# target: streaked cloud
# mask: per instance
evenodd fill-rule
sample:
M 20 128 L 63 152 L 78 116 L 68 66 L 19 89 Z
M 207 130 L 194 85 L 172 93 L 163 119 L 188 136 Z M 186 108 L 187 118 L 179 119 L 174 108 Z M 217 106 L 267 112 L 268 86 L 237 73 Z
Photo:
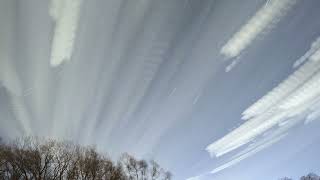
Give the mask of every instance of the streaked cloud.
M 23 134 L 30 134 L 32 133 L 30 125 L 30 118 L 24 102 L 22 97 L 23 93 L 22 87 L 21 86 L 21 82 L 16 70 L 9 60 L 6 58 L 1 60 L 0 61 L 0 85 L 4 86 L 6 89 L 10 97 L 10 105 L 14 115 L 19 122 L 23 130 Z
M 295 62 L 293 65 L 294 68 L 296 68 L 300 66 L 302 64 L 307 60 L 308 60 L 308 58 L 314 54 L 315 54 L 315 52 L 319 51 L 320 47 L 320 37 L 318 37 L 311 45 L 309 50 L 301 57 L 297 60 Z M 314 55 L 313 58 L 315 58 Z M 317 56 L 316 54 L 315 56 Z
M 185 180 L 201 180 L 201 177 L 199 176 L 196 176 L 188 178 Z
M 264 142 L 262 145 L 254 146 L 253 147 L 255 148 L 248 148 L 251 150 L 244 150 L 248 152 L 243 153 L 239 153 L 239 155 L 238 155 L 230 161 L 218 167 L 211 171 L 212 174 L 218 173 L 219 172 L 234 165 L 247 158 L 261 151 L 267 147 L 274 144 L 275 143 L 284 138 L 287 134 L 283 134 L 279 136 L 274 138 L 269 141 Z
M 30 118 L 24 101 L 22 97 L 24 93 L 23 87 L 19 73 L 16 66 L 15 67 L 14 58 L 15 52 L 10 48 L 13 44 L 14 34 L 14 24 L 11 19 L 14 17 L 14 13 L 11 8 L 14 7 L 14 3 L 10 1 L 0 3 L 0 7 L 2 4 L 6 9 L 0 11 L 0 22 L 10 22 L 2 26 L 0 33 L 0 89 L 1 91 L 3 86 L 8 96 L 8 100 L 9 108 L 12 112 L 13 115 L 16 119 L 21 129 L 20 135 L 25 134 L 31 134 L 32 132 L 30 125 Z M 3 126 L 2 122 L 0 126 Z
M 51 66 L 57 66 L 65 61 L 69 61 L 72 55 L 76 33 L 78 25 L 78 21 L 81 7 L 82 0 L 71 0 L 67 1 L 61 0 L 51 0 L 51 4 L 50 6 L 49 13 L 52 18 L 55 22 L 54 34 L 52 41 L 51 57 L 50 62 Z
M 247 120 L 241 126 L 209 145 L 206 149 L 212 157 L 219 157 L 238 149 L 240 147 L 245 147 L 245 149 L 236 155 L 224 164 L 214 169 L 211 173 L 216 173 L 224 169 L 234 165 L 256 153 L 268 147 L 277 142 L 287 135 L 288 131 L 302 121 L 308 123 L 320 117 L 318 109 L 320 101 L 319 94 L 320 96 L 320 56 L 318 56 L 318 51 L 314 51 L 308 58 L 304 64 L 302 65 L 293 73 L 276 87 L 248 108 L 242 113 L 242 119 Z M 315 43 L 313 43 L 311 49 L 315 47 Z
M 268 29 L 270 29 L 273 25 L 279 21 L 281 17 L 285 15 L 288 10 L 293 6 L 296 0 L 269 0 L 265 5 L 259 9 L 256 13 L 246 24 L 241 27 L 239 31 L 235 33 L 221 49 L 220 52 L 228 58 L 233 58 L 237 56 L 252 43 L 253 40 L 257 38 L 260 34 Z
M 230 167 L 269 146 L 287 135 L 292 127 L 304 121 L 299 117 L 306 117 L 305 123 L 312 123 L 319 118 L 318 80 L 319 74 L 319 39 L 314 42 L 293 74 L 242 113 L 243 121 L 234 128 L 229 128 L 226 136 L 208 146 L 208 150 L 213 157 L 220 157 L 226 154 L 230 155 L 226 162 L 214 170 L 207 166 L 211 162 L 203 148 L 208 142 L 208 135 L 218 138 L 212 130 L 212 124 L 234 127 L 230 120 L 243 104 L 246 98 L 238 96 L 249 94 L 255 97 L 270 83 L 278 80 L 280 70 L 291 60 L 283 59 L 277 61 L 276 57 L 290 52 L 280 50 L 279 54 L 275 54 L 266 67 L 258 70 L 254 68 L 261 65 L 261 60 L 256 52 L 249 56 L 251 64 L 227 75 L 220 71 L 230 71 L 241 63 L 243 51 L 275 25 L 293 5 L 295 1 L 283 0 L 270 0 L 232 37 L 224 37 L 224 28 L 235 27 L 233 23 L 247 17 L 247 12 L 257 8 L 261 1 L 249 2 L 244 10 L 239 8 L 239 4 L 211 0 L 197 1 L 165 0 L 161 1 L 143 0 L 35 0 L 31 1 L 0 1 L 0 21 L 3 26 L 0 30 L 0 110 L 1 116 L 0 135 L 11 137 L 29 134 L 72 140 L 85 144 L 96 144 L 100 151 L 106 150 L 113 157 L 125 150 L 137 156 L 164 160 L 167 165 L 172 167 L 183 164 L 183 172 L 177 172 L 178 177 L 206 171 L 207 172 L 193 179 L 210 179 L 211 173 Z M 315 21 L 303 29 L 293 28 L 288 37 L 304 35 L 300 32 L 316 31 L 319 24 Z M 274 66 L 279 71 L 271 76 L 245 79 L 252 73 L 266 74 L 273 71 Z M 295 14 L 299 17 L 302 9 L 306 3 L 301 3 Z M 291 26 L 295 27 L 298 18 L 289 18 Z M 233 22 L 224 23 L 226 15 L 231 16 Z M 231 38 L 222 51 L 220 43 Z M 266 44 L 271 54 L 275 51 L 271 44 Z M 231 12 L 233 7 L 238 9 L 237 18 Z M 188 163 L 204 157 L 194 166 Z M 178 161 L 180 155 L 189 157 L 183 157 L 184 161 Z M 286 49 L 292 49 L 289 42 Z M 192 151 L 184 152 L 190 146 Z
M 239 63 L 239 59 L 235 60 L 234 60 L 225 68 L 225 72 L 229 72 L 230 71 Z
M 242 113 L 242 119 L 246 120 L 259 115 L 265 112 L 275 105 L 281 102 L 285 102 L 282 100 L 287 97 L 289 95 L 294 92 L 298 89 L 300 85 L 302 85 L 312 77 L 319 69 L 319 63 L 315 61 L 308 61 L 307 63 L 302 66 L 290 76 L 271 91 L 267 93 L 264 97 L 260 99 Z

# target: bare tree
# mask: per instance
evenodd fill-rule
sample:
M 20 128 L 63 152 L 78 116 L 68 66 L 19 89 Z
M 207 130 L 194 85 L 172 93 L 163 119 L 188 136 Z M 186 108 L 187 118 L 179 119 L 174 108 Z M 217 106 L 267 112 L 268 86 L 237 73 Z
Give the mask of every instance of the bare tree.
M 317 175 L 313 173 L 309 173 L 308 175 L 304 176 L 301 177 L 300 180 L 320 180 L 320 176 Z
M 171 172 L 166 171 L 159 166 L 154 160 L 150 161 L 151 166 L 148 166 L 148 163 L 144 160 L 138 160 L 126 153 L 121 157 L 121 162 L 126 174 L 129 179 L 130 180 L 171 180 L 172 176 Z
M 99 179 L 109 180 L 170 180 L 172 175 L 168 172 L 163 170 L 155 161 L 150 161 L 151 165 L 149 166 L 146 160 L 138 160 L 126 153 L 121 158 L 117 163 L 115 163 L 107 157 L 97 152 L 95 148 L 91 146 L 87 147 L 83 147 L 69 142 L 60 142 L 52 140 L 47 140 L 28 137 L 30 138 L 21 138 L 11 143 L 7 143 L 0 142 L 0 180 L 12 179 L 21 180 L 19 179 L 30 180 L 62 180 L 66 179 L 79 180 L 101 180 Z
M 172 173 L 168 171 L 165 171 L 164 174 L 164 180 L 171 180 L 172 176 Z
M 159 178 L 161 173 L 161 169 L 159 165 L 160 164 L 158 164 L 153 160 L 150 161 L 151 165 L 151 170 L 150 172 L 151 180 L 155 180 Z

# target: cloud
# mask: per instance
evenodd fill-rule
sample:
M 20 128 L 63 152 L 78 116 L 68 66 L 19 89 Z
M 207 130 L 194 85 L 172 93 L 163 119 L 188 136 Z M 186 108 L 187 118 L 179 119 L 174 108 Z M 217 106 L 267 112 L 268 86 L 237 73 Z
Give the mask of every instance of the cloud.
M 233 60 L 225 69 L 225 72 L 228 72 L 232 70 L 239 62 L 238 58 L 237 60 Z
M 288 10 L 292 7 L 296 0 L 269 0 L 267 4 L 260 8 L 256 13 L 246 24 L 241 27 L 239 31 L 235 33 L 231 39 L 224 45 L 220 51 L 222 54 L 229 58 L 232 58 L 237 56 L 246 48 L 251 44 L 254 39 L 264 31 L 271 28 L 273 24 L 280 20 L 281 17 L 285 15 Z
M 211 154 L 209 155 L 219 157 L 242 146 L 248 143 L 253 141 L 256 137 L 267 131 L 269 129 L 278 124 L 282 119 L 286 117 L 286 113 L 273 114 L 275 113 L 271 111 L 264 115 L 253 119 L 249 121 L 248 121 L 239 127 L 222 138 L 213 143 L 206 148 L 206 150 Z
M 234 165 L 238 163 L 244 159 L 245 159 L 261 151 L 267 147 L 275 143 L 284 138 L 287 134 L 283 134 L 277 137 L 275 137 L 275 138 L 265 142 L 262 144 L 258 146 L 254 146 L 254 148 L 250 148 L 250 149 L 248 152 L 242 153 L 237 156 L 230 161 L 218 167 L 211 171 L 212 174 L 218 173 L 219 172 Z
M 284 97 L 285 98 L 293 92 L 294 92 L 303 84 L 307 81 L 318 71 L 320 67 L 318 62 L 316 61 L 308 61 L 290 76 L 287 79 L 282 82 L 275 88 L 266 95 L 251 106 L 242 113 L 243 116 L 242 119 L 249 119 L 265 112 L 276 104 L 280 103 L 278 102 L 283 102 Z
M 52 18 L 55 22 L 54 34 L 52 42 L 51 57 L 50 62 L 51 66 L 57 66 L 66 61 L 70 60 L 73 50 L 76 33 L 81 6 L 82 0 L 72 0 L 68 1 L 60 0 L 52 0 L 50 6 L 49 13 Z
M 188 178 L 185 180 L 200 180 L 202 178 L 199 176 L 196 176 Z
M 310 60 L 315 61 L 320 61 L 320 47 L 310 58 Z
M 19 76 L 14 66 L 10 62 L 7 58 L 4 58 L 0 60 L 0 84 L 5 87 L 8 93 L 10 101 L 11 108 L 16 119 L 17 120 L 18 120 L 21 127 L 24 132 L 21 134 L 31 134 L 30 120 L 28 112 L 22 97 L 23 93 Z
M 306 119 L 305 124 L 311 123 L 311 122 L 315 120 L 320 119 L 320 111 L 318 110 L 319 111 L 315 111 L 308 115 Z
M 8 58 L 9 57 L 1 57 L 4 58 L 0 60 L 0 83 L 11 93 L 16 96 L 20 96 L 23 94 L 21 84 L 20 79 L 16 70 Z
M 293 65 L 294 68 L 297 68 L 298 67 L 306 61 L 311 55 L 315 54 L 316 51 L 318 55 L 313 56 L 313 58 L 314 58 L 320 54 L 320 37 L 319 37 L 311 44 L 310 48 L 302 57 L 295 61 L 295 63 Z
M 210 153 L 211 156 L 219 157 L 239 148 L 245 146 L 245 149 L 232 158 L 227 162 L 212 171 L 212 173 L 218 172 L 237 163 L 271 145 L 283 138 L 291 128 L 304 120 L 306 124 L 320 117 L 318 108 L 320 103 L 319 94 L 320 96 L 320 56 L 317 50 L 315 51 L 302 66 L 276 87 L 244 111 L 242 119 L 247 120 L 244 124 L 213 143 L 207 146 L 206 150 Z M 316 47 L 315 43 L 313 43 L 311 48 Z
M 311 123 L 311 122 L 315 120 L 320 119 L 320 101 L 318 101 L 315 105 L 310 108 L 311 109 L 309 110 L 313 112 L 311 113 L 306 117 L 305 124 Z
M 317 97 L 320 93 L 320 85 L 319 87 L 320 81 L 320 72 L 317 73 L 298 89 L 287 97 L 279 106 L 282 109 L 289 109 L 300 105 L 311 100 L 313 98 Z

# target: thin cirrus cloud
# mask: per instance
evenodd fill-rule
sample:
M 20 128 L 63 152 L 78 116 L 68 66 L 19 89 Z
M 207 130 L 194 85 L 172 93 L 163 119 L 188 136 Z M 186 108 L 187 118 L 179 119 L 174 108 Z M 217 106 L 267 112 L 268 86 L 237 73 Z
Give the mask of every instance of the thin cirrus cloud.
M 240 152 L 235 155 L 228 161 L 220 166 L 217 167 L 211 171 L 197 176 L 190 177 L 186 180 L 200 180 L 204 177 L 208 175 L 217 173 L 223 170 L 233 166 L 240 162 L 241 161 L 261 151 L 265 148 L 277 142 L 287 136 L 287 132 L 286 134 L 282 134 L 279 136 L 278 137 L 280 131 L 276 131 L 272 133 L 272 136 L 265 138 L 259 142 L 250 144 L 250 146 L 249 146 Z M 271 138 L 273 137 L 274 139 Z
M 245 148 L 231 157 L 226 163 L 221 165 L 217 167 L 213 170 L 210 173 L 214 174 L 219 172 L 235 165 L 241 161 L 259 152 L 272 145 L 276 143 L 287 136 L 288 132 L 287 131 L 298 123 L 301 120 L 298 118 L 293 118 L 295 119 L 290 119 L 282 122 L 278 124 L 278 128 L 275 128 L 259 136 L 259 140 L 255 140 L 252 142 Z
M 239 153 L 238 155 L 228 162 L 218 167 L 211 171 L 212 174 L 218 173 L 218 172 L 230 167 L 251 156 L 261 151 L 265 148 L 277 142 L 285 137 L 286 137 L 287 134 L 283 134 L 279 136 L 274 138 L 275 139 L 271 139 L 268 141 L 263 141 L 263 143 L 258 143 L 260 144 L 256 146 L 252 146 L 255 148 L 249 148 L 248 150 L 244 150 L 247 152 L 243 153 Z
M 223 55 L 228 59 L 234 58 L 238 56 L 245 49 L 260 35 L 264 32 L 269 29 L 281 19 L 296 2 L 298 0 L 270 0 L 264 5 L 263 5 L 247 23 L 241 27 L 239 31 L 234 34 L 221 49 L 220 52 Z M 239 61 L 235 60 L 226 68 L 226 72 L 229 72 Z
M 65 61 L 69 61 L 71 57 L 73 50 L 77 27 L 81 6 L 82 0 L 72 0 L 68 1 L 60 0 L 51 0 L 50 9 L 49 13 L 55 23 L 54 34 L 52 42 L 51 53 L 50 65 L 54 67 L 60 65 Z
M 10 96 L 10 106 L 11 106 L 15 116 L 21 126 L 24 133 L 27 134 L 31 134 L 30 120 L 29 115 L 26 108 L 25 103 L 22 98 L 23 94 L 20 80 L 16 70 L 10 61 L 6 58 L 5 58 L 0 61 L 0 85 L 4 86 L 8 92 Z
M 213 143 L 207 146 L 206 150 L 208 151 L 211 157 L 219 157 L 236 150 L 241 147 L 245 148 L 234 155 L 228 160 L 226 162 L 210 171 L 209 173 L 213 174 L 217 173 L 230 167 L 276 143 L 287 136 L 291 128 L 302 122 L 309 123 L 319 118 L 320 114 L 319 108 L 320 106 L 320 87 L 318 86 L 320 83 L 320 51 L 318 45 L 320 38 L 317 38 L 311 45 L 311 46 L 307 53 L 296 61 L 294 67 L 300 66 L 296 71 L 272 90 L 248 108 L 242 113 L 242 119 L 246 120 L 244 124 Z M 190 177 L 190 179 L 199 179 L 207 173 L 198 176 Z M 301 61 L 304 57 L 305 59 Z
M 294 68 L 296 68 L 303 64 L 310 56 L 314 56 L 310 59 L 317 59 L 317 55 L 318 57 L 320 54 L 320 37 L 316 39 L 311 45 L 310 49 L 300 58 L 296 61 L 295 62 L 293 65 Z M 318 51 L 318 53 L 314 53 L 316 52 Z
M 14 27 L 13 23 L 9 23 L 1 28 L 0 33 L 0 37 L 1 41 L 0 46 L 0 88 L 4 87 L 9 96 L 10 101 L 9 102 L 10 107 L 14 113 L 13 113 L 19 124 L 21 128 L 19 129 L 25 134 L 31 134 L 31 131 L 29 115 L 27 111 L 26 105 L 23 99 L 23 94 L 24 94 L 22 85 L 18 70 L 14 65 L 13 58 L 15 53 L 11 50 L 10 46 L 12 46 L 12 40 L 14 39 L 13 28 Z M 0 21 L 4 19 L 14 17 L 10 7 L 5 10 L 0 12 L 0 17 L 1 17 Z
M 312 53 L 303 65 L 302 65 L 292 74 L 285 80 L 259 100 L 244 111 L 242 115 L 242 119 L 246 120 L 245 123 L 220 139 L 209 145 L 206 149 L 212 157 L 219 157 L 238 149 L 240 147 L 245 146 L 245 149 L 233 157 L 224 164 L 214 169 L 211 173 L 216 173 L 224 169 L 234 165 L 269 146 L 277 142 L 281 139 L 285 137 L 290 129 L 299 123 L 305 121 L 305 123 L 310 122 L 320 116 L 320 113 L 317 109 L 320 103 L 320 87 L 318 86 L 320 83 L 320 61 L 319 50 Z

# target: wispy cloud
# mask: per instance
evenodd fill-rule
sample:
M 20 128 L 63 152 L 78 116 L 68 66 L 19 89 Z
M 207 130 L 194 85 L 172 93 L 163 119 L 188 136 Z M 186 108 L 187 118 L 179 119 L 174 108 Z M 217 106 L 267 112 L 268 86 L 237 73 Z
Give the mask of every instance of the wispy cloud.
M 310 49 L 301 57 L 297 60 L 295 62 L 293 65 L 294 68 L 296 68 L 300 66 L 302 64 L 307 60 L 309 60 L 307 59 L 318 51 L 318 55 L 320 53 L 319 48 L 320 50 L 320 37 L 318 37 L 311 45 Z M 314 56 L 313 58 L 315 58 Z
M 218 167 L 211 171 L 212 174 L 218 173 L 219 172 L 234 165 L 238 163 L 244 159 L 245 159 L 261 151 L 265 148 L 275 143 L 284 138 L 287 134 L 283 134 L 281 135 L 263 143 L 260 144 L 262 145 L 255 146 L 246 152 L 240 154 L 230 161 L 226 163 L 221 166 Z
M 319 94 L 320 96 L 320 58 L 318 51 L 314 51 L 303 65 L 275 88 L 269 92 L 255 103 L 244 111 L 242 119 L 247 120 L 244 124 L 208 146 L 206 149 L 210 154 L 212 156 L 219 157 L 246 145 L 245 149 L 233 157 L 224 164 L 214 169 L 212 173 L 218 172 L 233 165 L 273 144 L 286 136 L 290 129 L 302 121 L 309 122 L 318 118 L 320 113 L 317 109 L 319 107 L 320 101 Z M 313 42 L 311 49 L 315 46 Z
M 302 66 L 290 76 L 271 91 L 267 93 L 264 97 L 260 99 L 255 103 L 243 112 L 243 119 L 249 119 L 253 117 L 257 116 L 265 112 L 276 104 L 277 104 L 284 101 L 282 100 L 287 97 L 289 95 L 294 92 L 303 84 L 307 81 L 319 70 L 320 66 L 319 67 L 319 62 L 313 61 L 308 61 L 307 63 Z
M 200 180 L 202 178 L 199 176 L 196 176 L 188 178 L 185 180 Z
M 57 66 L 66 61 L 70 60 L 73 50 L 77 27 L 81 6 L 82 0 L 72 0 L 68 1 L 60 0 L 51 0 L 51 3 L 49 13 L 52 18 L 55 22 L 54 36 L 52 42 L 51 57 L 50 62 L 51 66 Z
M 239 59 L 235 59 L 237 60 L 234 60 L 225 68 L 225 72 L 229 72 L 230 71 L 239 63 Z
M 22 97 L 23 93 L 23 92 L 20 79 L 17 72 L 15 68 L 9 60 L 7 58 L 9 57 L 3 57 L 0 61 L 0 85 L 2 84 L 6 89 L 10 97 L 10 102 L 11 108 L 15 117 L 19 122 L 22 128 L 24 134 L 31 134 L 30 120 L 29 115 Z
M 251 44 L 254 39 L 255 39 L 264 31 L 271 28 L 273 25 L 279 21 L 281 17 L 285 15 L 286 13 L 292 6 L 297 0 L 269 0 L 264 6 L 259 9 L 256 13 L 246 24 L 241 27 L 239 31 L 235 33 L 231 39 L 223 46 L 220 52 L 227 57 L 232 58 L 237 56 L 246 48 Z

